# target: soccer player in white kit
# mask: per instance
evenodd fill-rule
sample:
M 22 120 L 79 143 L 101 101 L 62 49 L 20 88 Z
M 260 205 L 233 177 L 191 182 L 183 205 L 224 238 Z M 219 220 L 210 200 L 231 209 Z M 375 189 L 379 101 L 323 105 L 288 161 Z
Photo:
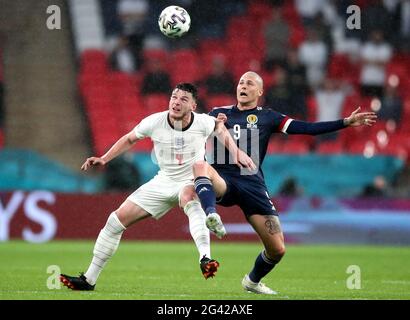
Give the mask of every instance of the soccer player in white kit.
M 86 272 L 77 277 L 61 274 L 60 279 L 63 284 L 74 290 L 94 290 L 95 284 L 100 273 L 118 247 L 123 232 L 131 225 L 148 217 L 159 219 L 172 208 L 178 205 L 183 209 L 189 220 L 189 229 L 200 255 L 200 266 L 205 279 L 215 276 L 219 263 L 211 258 L 210 249 L 210 234 L 205 222 L 206 216 L 197 197 L 194 187 L 192 166 L 196 161 L 205 159 L 205 143 L 209 136 L 215 134 L 231 152 L 234 160 L 240 167 L 255 168 L 251 158 L 237 147 L 223 123 L 208 115 L 195 113 L 197 96 L 197 91 L 194 85 L 187 83 L 181 83 L 176 86 L 171 95 L 168 110 L 150 115 L 144 119 L 130 132 L 122 137 L 102 157 L 89 157 L 80 169 L 86 170 L 92 166 L 104 165 L 127 150 L 140 139 L 150 137 L 154 144 L 154 149 L 160 170 L 156 176 L 133 193 L 109 216 L 106 224 L 100 232 L 95 244 L 91 264 Z M 217 230 L 216 235 L 220 238 L 225 234 L 225 230 Z

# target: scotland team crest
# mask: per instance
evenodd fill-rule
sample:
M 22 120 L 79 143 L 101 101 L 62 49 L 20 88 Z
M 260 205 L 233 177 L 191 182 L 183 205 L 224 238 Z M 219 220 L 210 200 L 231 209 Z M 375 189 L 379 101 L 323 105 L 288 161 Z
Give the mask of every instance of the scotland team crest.
M 249 115 L 248 115 L 246 119 L 247 121 L 247 128 L 252 129 L 256 129 L 257 127 L 258 117 L 256 115 L 252 114 L 251 114 Z

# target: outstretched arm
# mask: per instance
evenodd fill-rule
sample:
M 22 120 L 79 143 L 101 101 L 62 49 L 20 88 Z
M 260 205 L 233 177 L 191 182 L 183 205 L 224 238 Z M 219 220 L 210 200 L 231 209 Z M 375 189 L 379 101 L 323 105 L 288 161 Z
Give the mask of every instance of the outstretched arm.
M 86 170 L 92 166 L 104 165 L 110 161 L 131 148 L 135 143 L 138 139 L 136 136 L 134 131 L 132 131 L 120 138 L 103 156 L 99 157 L 93 157 L 87 158 L 83 165 L 81 166 L 81 170 Z
M 361 107 L 358 107 L 349 117 L 342 119 L 334 121 L 318 122 L 313 122 L 313 123 L 295 120 L 292 121 L 286 131 L 286 133 L 291 134 L 303 134 L 316 135 L 336 131 L 348 127 L 355 127 L 363 125 L 372 126 L 376 122 L 377 116 L 374 112 L 367 112 L 359 113 Z
M 235 162 L 240 168 L 244 167 L 252 170 L 256 170 L 256 166 L 252 159 L 243 151 L 237 147 L 237 146 L 231 135 L 227 129 L 224 124 L 227 119 L 225 114 L 220 113 L 216 119 L 215 134 L 219 140 L 229 151 L 232 155 Z

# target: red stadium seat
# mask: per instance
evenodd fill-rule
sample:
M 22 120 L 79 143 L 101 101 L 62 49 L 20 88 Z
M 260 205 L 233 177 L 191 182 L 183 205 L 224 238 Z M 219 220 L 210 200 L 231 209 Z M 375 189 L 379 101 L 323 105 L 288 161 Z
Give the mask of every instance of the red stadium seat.
M 172 72 L 171 68 L 172 66 L 172 62 L 170 57 L 170 53 L 163 49 L 145 49 L 143 52 L 144 62 L 142 67 L 139 73 L 140 74 L 142 75 L 149 71 L 150 65 L 157 65 L 159 61 L 160 62 L 163 69 L 167 72 Z
M 216 95 L 211 95 L 207 96 L 206 101 L 206 109 L 211 110 L 215 107 L 222 106 L 224 106 L 236 104 L 236 99 L 234 95 L 224 94 L 218 94 Z
M 105 135 L 100 134 L 94 135 L 93 139 L 94 149 L 95 154 L 97 154 L 101 155 L 107 152 L 112 145 L 118 140 L 120 136 L 110 133 L 109 133 Z
M 265 91 L 268 87 L 269 88 L 276 84 L 275 83 L 276 79 L 275 78 L 275 72 L 263 70 L 262 69 L 259 73 L 263 80 Z
M 342 144 L 343 144 L 347 149 L 350 144 L 361 142 L 360 143 L 364 144 L 364 142 L 370 139 L 370 136 L 368 128 L 363 126 L 359 126 L 361 127 L 352 127 L 344 129 L 339 131 L 339 138 Z
M 283 6 L 282 8 L 282 12 L 283 16 L 287 21 L 289 23 L 293 25 L 300 25 L 301 23 L 301 19 L 294 5 L 293 1 L 286 1 Z
M 181 49 L 173 52 L 172 57 L 170 62 L 169 71 L 170 72 L 172 85 L 182 82 L 196 82 L 200 80 L 202 76 L 200 60 L 197 54 L 194 50 L 190 49 Z
M 350 153 L 363 155 L 367 157 L 371 157 L 378 153 L 378 151 L 377 146 L 375 142 L 371 140 L 366 140 L 368 141 L 361 140 L 363 141 L 354 141 L 346 146 L 347 151 Z
M 377 119 L 377 122 L 370 127 L 364 127 L 366 128 L 368 132 L 370 137 L 376 137 L 376 136 L 380 131 L 384 131 L 388 134 L 391 134 L 395 132 L 389 132 L 387 121 Z
M 348 144 L 347 143 L 346 148 L 349 153 L 358 154 L 363 154 L 365 143 L 365 141 L 350 141 L 352 142 Z
M 409 95 L 404 99 L 403 104 L 403 109 L 402 118 L 399 125 L 398 126 L 399 131 L 402 132 L 407 132 L 410 136 L 410 92 L 409 90 Z
M 108 80 L 108 73 L 99 74 L 91 73 L 80 73 L 78 76 L 77 80 L 79 84 L 80 85 L 93 84 L 97 84 L 106 83 Z
M 302 141 L 295 140 L 292 140 L 284 142 L 281 152 L 283 153 L 294 154 L 302 154 L 309 153 L 310 149 L 307 143 L 306 143 Z
M 407 161 L 409 153 L 409 150 L 404 147 L 403 145 L 392 140 L 392 141 L 387 144 L 387 146 L 378 150 L 380 154 L 389 155 L 402 159 L 405 161 Z
M 328 69 L 327 71 L 328 77 L 333 78 L 342 78 L 346 71 L 346 66 L 350 65 L 349 58 L 346 54 L 332 54 L 329 59 Z
M 303 41 L 305 40 L 306 36 L 305 32 L 303 28 L 303 25 L 299 24 L 301 25 L 291 25 L 290 27 L 290 31 L 289 46 L 293 48 L 298 48 Z
M 255 29 L 250 25 L 250 21 L 248 16 L 233 16 L 229 21 L 226 28 L 225 36 L 227 40 L 232 40 L 240 42 L 248 42 L 245 40 L 249 40 L 251 39 Z M 240 40 L 242 41 L 237 41 Z
M 202 56 L 205 55 L 212 54 L 225 55 L 226 51 L 225 46 L 225 41 L 224 41 L 220 39 L 210 38 L 212 39 L 205 39 L 201 41 L 200 42 L 198 46 L 199 46 L 199 51 Z
M 254 60 L 261 61 L 264 56 L 265 41 L 262 29 L 257 25 L 261 22 L 257 21 L 256 22 L 249 16 L 237 16 L 230 19 L 225 35 L 225 41 L 224 45 L 230 55 L 231 64 L 235 66 L 239 63 L 243 64 L 242 60 Z M 255 46 L 259 50 L 254 50 Z M 236 62 L 235 60 L 239 60 L 241 62 Z
M 4 133 L 2 128 L 0 128 L 0 148 L 3 148 L 5 144 L 5 138 Z
M 388 79 L 390 75 L 395 75 L 399 78 L 400 82 L 400 86 L 408 77 L 408 66 L 407 66 L 405 61 L 400 59 L 394 58 L 390 62 L 386 67 L 386 79 Z
M 100 122 L 95 121 L 91 122 L 90 125 L 95 152 L 98 154 L 103 154 L 121 137 L 121 133 L 115 120 L 111 121 L 110 118 L 106 118 L 105 121 L 98 121 Z
M 110 91 L 105 87 L 90 87 L 83 95 L 83 99 L 85 103 L 85 106 L 87 109 L 95 107 L 99 108 L 100 107 L 98 104 L 102 103 L 110 105 L 112 104 L 112 96 Z
M 115 102 L 116 117 L 122 132 L 127 132 L 131 130 L 138 123 L 145 117 L 150 114 L 145 110 L 142 99 L 136 96 L 124 96 L 118 98 Z
M 307 115 L 307 120 L 311 122 L 313 122 L 317 121 L 317 111 L 318 107 L 317 106 L 317 102 L 314 96 L 312 95 L 306 97 Z
M 276 138 L 271 138 L 268 145 L 267 153 L 270 154 L 277 154 L 282 152 L 282 148 L 284 143 L 283 140 L 284 139 Z
M 353 64 L 349 58 L 347 54 L 332 54 L 329 61 L 327 73 L 329 78 L 341 79 L 351 83 L 352 84 L 357 85 L 359 80 L 359 76 L 360 70 L 359 65 Z
M 103 64 L 107 62 L 107 55 L 105 51 L 104 50 L 94 49 L 85 49 L 81 54 L 81 61 L 84 62 L 93 62 L 101 64 Z
M 229 68 L 231 72 L 235 79 L 239 79 L 242 75 L 244 73 L 250 70 L 252 71 L 259 72 L 260 70 L 260 59 L 256 59 L 249 51 L 245 51 L 240 54 L 236 54 L 228 57 L 228 62 Z
M 344 151 L 344 147 L 342 141 L 338 140 L 334 140 L 336 141 L 324 141 L 319 144 L 316 148 L 316 152 L 320 154 L 339 154 L 343 152 Z
M 101 109 L 96 111 L 90 110 L 87 113 L 90 125 L 93 128 L 103 128 L 107 127 L 112 128 L 119 128 L 119 125 L 116 116 L 116 114 L 111 110 L 106 109 L 106 110 Z
M 202 69 L 202 77 L 205 79 L 212 71 L 212 66 L 215 58 L 220 58 L 224 60 L 226 64 L 228 63 L 228 59 L 225 54 L 226 53 L 216 52 L 206 52 L 208 53 L 204 53 L 201 55 Z
M 143 97 L 143 107 L 146 113 L 152 113 L 157 112 L 164 111 L 168 109 L 169 101 L 169 95 L 165 94 L 150 94 Z
M 136 74 L 131 75 L 131 79 L 134 89 L 135 87 L 135 93 L 138 95 L 136 96 L 140 96 L 141 92 L 141 90 L 143 79 L 143 75 L 141 72 Z
M 82 52 L 80 58 L 80 65 L 81 73 L 87 73 L 100 74 L 108 72 L 107 54 L 104 51 L 100 50 L 89 49 Z
M 315 140 L 315 137 L 310 135 L 291 134 L 289 135 L 283 137 L 285 137 L 285 141 L 291 141 L 302 142 L 308 146 L 310 149 L 310 146 L 312 146 Z
M 266 20 L 270 20 L 272 16 L 273 7 L 265 1 L 256 0 L 258 1 L 253 1 L 249 3 L 248 10 L 248 14 L 252 19 L 261 21 L 262 23 L 266 21 Z
M 393 135 L 389 137 L 389 144 L 399 145 L 403 147 L 410 153 L 410 142 L 409 133 L 405 132 L 398 132 Z
M 135 83 L 135 78 L 134 78 L 130 75 L 124 72 L 111 72 L 108 77 L 108 82 L 111 90 L 118 90 L 120 89 L 127 92 L 135 92 L 136 88 L 134 87 Z
M 85 73 L 81 73 L 78 77 L 77 81 L 80 93 L 82 95 L 86 94 L 89 88 L 93 87 L 94 88 L 98 87 L 102 88 L 107 86 L 108 80 L 108 74 L 103 74 Z
M 156 60 L 163 60 L 161 61 L 167 60 L 169 55 L 167 51 L 163 49 L 159 49 L 144 49 L 143 54 L 144 61 L 147 60 L 153 59 Z

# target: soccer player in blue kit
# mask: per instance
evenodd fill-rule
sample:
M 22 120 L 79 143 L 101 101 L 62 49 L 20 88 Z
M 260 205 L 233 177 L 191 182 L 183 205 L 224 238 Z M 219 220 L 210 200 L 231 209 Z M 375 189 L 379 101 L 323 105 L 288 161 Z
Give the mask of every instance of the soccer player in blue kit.
M 260 238 L 264 246 L 264 250 L 257 256 L 253 269 L 242 279 L 242 286 L 247 291 L 262 294 L 275 294 L 277 293 L 259 281 L 267 275 L 282 258 L 285 253 L 284 238 L 277 212 L 269 197 L 261 166 L 265 156 L 270 138 L 273 133 L 278 132 L 289 134 L 302 134 L 315 135 L 331 132 L 348 127 L 353 127 L 363 125 L 371 126 L 376 121 L 377 115 L 372 112 L 359 113 L 360 108 L 356 109 L 349 117 L 335 121 L 321 122 L 307 122 L 295 120 L 287 116 L 267 108 L 263 108 L 258 105 L 258 101 L 263 93 L 263 80 L 257 73 L 250 71 L 242 75 L 237 86 L 237 105 L 214 108 L 209 114 L 225 121 L 225 125 L 239 145 L 252 159 L 258 168 L 252 172 L 248 169 L 240 168 L 229 161 L 229 156 L 226 150 L 215 144 L 213 165 L 209 164 L 205 161 L 199 161 L 194 164 L 195 188 L 207 216 L 206 223 L 209 229 L 221 237 L 225 235 L 226 231 L 219 216 L 216 211 L 216 203 L 223 206 L 229 206 L 238 205 L 244 213 L 246 218 Z

